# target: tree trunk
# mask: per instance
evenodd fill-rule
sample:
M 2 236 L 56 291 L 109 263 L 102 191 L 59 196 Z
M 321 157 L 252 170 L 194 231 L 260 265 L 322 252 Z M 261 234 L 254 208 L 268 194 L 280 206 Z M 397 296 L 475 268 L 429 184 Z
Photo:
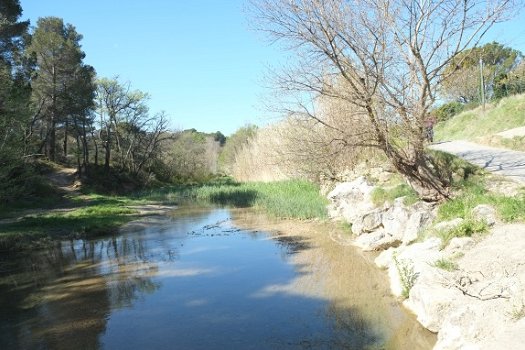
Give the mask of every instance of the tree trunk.
M 68 154 L 68 134 L 69 120 L 67 117 L 65 123 L 64 128 L 64 132 L 63 151 L 63 156 L 66 158 Z M 78 143 L 78 139 L 77 137 L 77 141 Z
M 387 155 L 394 166 L 407 181 L 418 195 L 421 200 L 434 202 L 441 201 L 450 197 L 450 185 L 446 179 L 442 179 L 432 169 L 427 156 L 423 150 L 412 150 L 409 157 L 400 156 L 398 152 L 391 152 Z

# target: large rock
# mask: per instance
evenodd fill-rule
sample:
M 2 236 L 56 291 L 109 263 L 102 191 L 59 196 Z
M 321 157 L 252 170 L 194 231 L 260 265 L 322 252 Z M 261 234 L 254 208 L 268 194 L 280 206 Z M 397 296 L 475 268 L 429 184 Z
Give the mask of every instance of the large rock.
M 391 207 L 385 210 L 384 214 L 382 216 L 382 224 L 385 231 L 400 241 L 403 239 L 404 234 L 410 215 L 409 209 L 405 206 L 403 202 L 403 198 L 397 198 Z
M 352 226 L 352 232 L 356 235 L 360 235 L 364 233 L 368 233 L 372 232 L 382 226 L 383 216 L 382 210 L 378 209 L 375 209 L 363 215 L 359 216 L 353 221 Z
M 361 235 L 356 238 L 353 243 L 356 246 L 360 248 L 364 251 L 379 251 L 387 249 L 391 247 L 399 246 L 400 242 L 399 240 L 385 232 L 382 228 L 371 233 Z
M 481 204 L 472 209 L 471 213 L 473 218 L 476 220 L 480 221 L 484 221 L 487 225 L 492 226 L 496 223 L 497 219 L 497 214 L 495 208 L 489 205 L 483 204 Z
M 361 176 L 350 182 L 339 183 L 327 196 L 331 203 L 328 207 L 329 216 L 334 219 L 344 219 L 345 221 L 353 223 L 357 218 L 367 213 L 375 208 L 371 196 L 375 186 L 369 184 L 364 176 Z

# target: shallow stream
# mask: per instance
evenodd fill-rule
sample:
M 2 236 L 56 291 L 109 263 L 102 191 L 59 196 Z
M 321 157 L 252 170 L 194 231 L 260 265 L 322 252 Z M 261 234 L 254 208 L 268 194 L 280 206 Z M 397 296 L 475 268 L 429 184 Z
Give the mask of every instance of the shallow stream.
M 0 255 L 0 349 L 415 349 L 431 349 L 436 337 L 426 330 L 390 296 L 385 274 L 374 267 L 371 259 L 355 248 L 335 243 L 333 238 L 341 234 L 332 224 L 273 221 L 252 211 L 206 208 L 179 208 L 166 217 L 154 217 L 129 225 L 117 235 L 93 240 L 66 241 L 51 249 L 37 252 L 12 255 Z

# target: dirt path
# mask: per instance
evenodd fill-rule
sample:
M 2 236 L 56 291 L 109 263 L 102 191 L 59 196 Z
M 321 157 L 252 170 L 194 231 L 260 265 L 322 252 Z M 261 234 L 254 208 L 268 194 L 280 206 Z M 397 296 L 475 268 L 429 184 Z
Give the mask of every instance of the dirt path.
M 78 184 L 75 182 L 76 178 L 75 176 L 76 172 L 76 168 L 63 168 L 49 175 L 48 177 L 51 183 L 61 190 L 65 192 L 70 193 L 77 192 Z
M 458 140 L 439 143 L 431 146 L 432 149 L 439 150 L 456 155 L 473 164 L 477 165 L 486 170 L 498 175 L 502 175 L 521 182 L 525 183 L 525 152 L 514 151 L 486 146 L 481 145 L 466 141 Z

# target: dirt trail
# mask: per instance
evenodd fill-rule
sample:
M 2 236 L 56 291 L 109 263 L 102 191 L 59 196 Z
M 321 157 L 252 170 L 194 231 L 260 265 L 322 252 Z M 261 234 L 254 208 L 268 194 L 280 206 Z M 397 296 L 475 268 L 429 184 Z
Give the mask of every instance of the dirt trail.
M 467 161 L 495 174 L 505 176 L 517 181 L 525 183 L 525 152 L 516 151 L 491 147 L 477 144 L 469 141 L 457 140 L 459 141 L 451 141 L 434 144 L 429 148 L 442 151 L 456 155 Z
M 61 190 L 68 193 L 76 193 L 78 189 L 79 185 L 76 181 L 76 168 L 63 168 L 47 176 L 51 183 Z

